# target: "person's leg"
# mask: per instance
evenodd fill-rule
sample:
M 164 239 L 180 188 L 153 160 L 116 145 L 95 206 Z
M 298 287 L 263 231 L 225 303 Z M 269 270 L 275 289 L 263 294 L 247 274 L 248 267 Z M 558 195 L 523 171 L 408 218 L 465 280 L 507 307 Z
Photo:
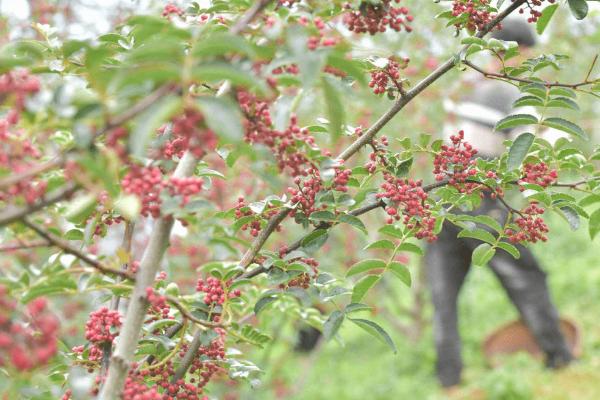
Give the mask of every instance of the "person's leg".
M 433 323 L 433 329 L 437 354 L 436 371 L 441 384 L 446 387 L 459 384 L 462 370 L 461 343 L 458 330 L 457 305 L 457 300 L 459 292 L 469 269 L 470 261 L 470 253 L 462 241 L 456 238 L 456 228 L 447 224 L 441 232 L 437 241 L 429 245 L 426 251 L 425 260 L 426 276 L 431 295 L 434 308 Z
M 526 247 L 518 246 L 521 255 L 520 259 L 515 259 L 500 249 L 490 263 L 490 266 L 501 282 L 511 300 L 519 311 L 525 323 L 530 329 L 538 344 L 547 356 L 547 365 L 551 367 L 560 367 L 566 365 L 572 360 L 572 356 L 565 341 L 564 337 L 560 330 L 558 313 L 551 300 L 545 274 L 540 267 L 532 252 Z

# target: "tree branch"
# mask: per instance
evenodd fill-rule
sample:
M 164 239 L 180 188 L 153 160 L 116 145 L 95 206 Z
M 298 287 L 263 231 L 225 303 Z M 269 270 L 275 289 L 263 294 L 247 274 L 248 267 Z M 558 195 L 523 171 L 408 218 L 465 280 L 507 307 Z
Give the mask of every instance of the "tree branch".
M 168 302 L 175 306 L 179 311 L 183 317 L 204 327 L 215 328 L 225 328 L 224 324 L 212 322 L 200 319 L 196 317 L 187 310 L 183 304 L 176 298 L 172 296 L 166 296 Z
M 390 109 L 386 112 L 360 137 L 338 155 L 338 159 L 346 161 L 359 151 L 362 147 L 370 143 L 378 132 L 402 109 L 424 90 L 453 68 L 457 59 L 453 56 L 420 82 L 411 90 L 407 92 L 397 100 Z M 284 209 L 271 218 L 267 226 L 253 242 L 250 248 L 244 255 L 240 264 L 245 268 L 250 265 L 268 238 L 275 230 L 280 223 L 286 218 L 290 211 L 289 209 Z M 492 30 L 505 18 L 523 4 L 526 0 L 517 0 L 508 7 L 502 12 L 481 31 L 476 36 L 483 37 Z M 240 276 L 240 278 L 249 278 L 257 275 L 264 271 L 259 270 L 260 267 Z M 468 49 L 469 45 L 465 45 L 459 53 L 462 54 Z
M 234 34 L 238 34 L 242 32 L 264 9 L 273 0 L 257 0 L 252 6 L 230 29 L 230 33 Z
M 33 213 L 49 205 L 53 204 L 69 197 L 77 190 L 78 186 L 74 184 L 68 184 L 60 190 L 55 191 L 43 197 L 38 201 L 32 204 L 20 207 L 14 206 L 7 206 L 0 214 L 0 227 L 17 221 L 28 215 Z
M 8 252 L 26 249 L 36 248 L 43 247 L 47 247 L 51 244 L 45 240 L 38 240 L 40 241 L 27 242 L 23 242 L 19 241 L 18 243 L 14 244 L 9 244 L 0 246 L 0 252 Z
M 151 287 L 169 242 L 169 238 L 173 224 L 173 217 L 165 216 L 155 222 L 151 236 L 140 263 L 135 285 L 129 304 L 121 332 L 110 363 L 106 380 L 99 395 L 99 400 L 110 400 L 118 398 L 123 387 L 128 370 L 136 349 L 142 325 L 149 305 L 146 298 L 146 288 Z M 176 178 L 186 177 L 193 174 L 197 162 L 190 152 L 185 152 L 172 176 Z
M 121 333 L 109 367 L 107 378 L 100 392 L 99 400 L 112 400 L 118 398 L 122 390 L 127 373 L 135 352 L 139 338 L 139 334 L 144 321 L 148 306 L 145 292 L 147 287 L 151 286 L 169 241 L 169 238 L 173 223 L 172 217 L 163 217 L 156 221 L 149 243 L 142 258 L 136 280 L 136 284 L 131 298 Z M 239 34 L 272 0 L 258 0 L 236 23 L 229 31 L 234 34 Z M 192 175 L 195 169 L 196 161 L 190 153 L 186 152 L 180 161 L 173 175 L 178 178 Z
M 153 92 L 152 92 L 121 114 L 109 119 L 103 128 L 94 134 L 94 138 L 98 137 L 112 129 L 120 126 L 138 115 L 153 105 L 154 103 L 162 98 L 169 93 L 175 90 L 178 87 L 170 82 L 159 87 Z
M 131 247 L 135 224 L 129 221 L 125 221 L 125 226 L 121 248 L 123 250 L 127 253 L 127 261 L 123 263 L 121 270 L 126 271 L 131 263 Z M 102 356 L 102 365 L 101 374 L 103 375 L 107 369 L 108 369 L 112 352 L 112 342 L 106 342 L 102 349 L 103 353 Z M 110 309 L 114 311 L 118 311 L 121 296 L 114 294 L 111 300 Z M 117 278 L 117 283 L 120 281 Z
M 25 225 L 34 231 L 49 243 L 59 248 L 64 252 L 72 255 L 79 259 L 90 266 L 105 274 L 112 274 L 129 279 L 135 279 L 129 273 L 116 269 L 111 268 L 104 265 L 100 262 L 90 257 L 81 251 L 71 246 L 68 242 L 56 237 L 45 229 L 30 221 L 28 218 L 24 217 L 21 221 Z
M 47 161 L 30 167 L 25 171 L 21 173 L 17 174 L 13 174 L 6 177 L 0 180 L 0 190 L 4 189 L 27 179 L 44 172 L 49 170 L 53 168 L 61 166 L 64 162 L 64 157 L 57 157 Z
M 185 375 L 193 362 L 202 343 L 202 332 L 203 332 L 200 328 L 195 334 L 192 341 L 189 346 L 179 366 L 171 379 L 171 383 L 175 383 Z
M 518 82 L 532 84 L 540 84 L 546 87 L 562 87 L 566 88 L 577 89 L 584 86 L 589 85 L 595 84 L 598 80 L 590 81 L 586 80 L 582 82 L 571 84 L 535 80 L 510 76 L 504 73 L 501 74 L 487 71 L 467 60 L 463 60 L 463 64 L 469 67 L 483 75 L 485 77 L 504 81 L 508 80 Z

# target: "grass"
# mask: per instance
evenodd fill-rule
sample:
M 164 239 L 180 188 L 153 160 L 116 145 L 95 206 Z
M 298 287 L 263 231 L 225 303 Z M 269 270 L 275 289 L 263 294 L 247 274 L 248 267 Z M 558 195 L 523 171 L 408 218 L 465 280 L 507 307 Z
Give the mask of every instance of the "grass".
M 464 384 L 450 393 L 441 391 L 434 376 L 434 352 L 430 326 L 415 344 L 395 331 L 382 314 L 371 317 L 387 328 L 399 348 L 395 356 L 386 346 L 349 324 L 344 324 L 341 331 L 345 345 L 329 342 L 310 355 L 291 353 L 286 346 L 279 345 L 272 348 L 268 357 L 260 361 L 260 355 L 255 359 L 267 372 L 263 379 L 263 386 L 242 392 L 240 399 L 287 399 L 302 400 L 333 399 L 345 400 L 424 399 L 488 399 L 493 400 L 562 399 L 595 400 L 600 392 L 600 328 L 597 322 L 600 299 L 600 262 L 598 258 L 598 240 L 591 242 L 584 227 L 576 232 L 569 231 L 567 224 L 555 218 L 550 221 L 552 234 L 548 243 L 534 246 L 534 250 L 548 273 L 548 280 L 554 300 L 562 315 L 572 318 L 581 326 L 583 333 L 583 357 L 568 368 L 558 372 L 545 370 L 540 363 L 523 354 L 511 356 L 501 368 L 492 369 L 487 366 L 480 350 L 485 336 L 501 324 L 516 318 L 517 314 L 492 272 L 486 268 L 474 268 L 469 275 L 460 299 L 460 329 L 463 340 Z M 280 332 L 282 341 L 294 342 L 294 327 L 288 326 Z M 397 287 L 401 301 L 408 301 L 406 287 Z M 428 303 L 425 313 L 428 319 L 432 308 Z M 379 290 L 378 296 L 387 295 Z

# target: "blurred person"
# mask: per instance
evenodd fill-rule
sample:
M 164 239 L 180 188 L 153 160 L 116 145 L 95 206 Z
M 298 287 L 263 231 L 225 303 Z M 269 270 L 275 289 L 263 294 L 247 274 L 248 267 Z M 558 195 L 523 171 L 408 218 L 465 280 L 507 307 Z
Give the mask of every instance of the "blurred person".
M 460 228 L 449 223 L 445 223 L 437 241 L 429 245 L 425 257 L 426 277 L 434 306 L 433 327 L 437 355 L 436 372 L 442 386 L 450 387 L 460 383 L 462 370 L 461 341 L 458 330 L 457 298 L 470 268 L 472 251 L 482 242 L 474 239 L 457 238 Z M 504 251 L 498 251 L 488 264 L 497 277 L 540 347 L 546 356 L 546 365 L 555 368 L 567 365 L 573 358 L 559 327 L 559 315 L 551 300 L 544 273 L 531 251 L 526 247 L 518 245 L 521 256 L 517 260 Z M 459 130 L 465 130 L 465 140 L 478 150 L 478 156 L 489 159 L 498 157 L 505 151 L 504 140 L 516 137 L 519 132 L 511 131 L 494 132 L 496 122 L 511 112 L 513 102 L 519 97 L 519 90 L 509 83 L 487 79 L 478 73 L 472 82 L 473 92 L 458 103 L 445 102 L 445 107 L 455 119 L 455 124 L 448 124 L 445 130 L 454 135 Z M 522 52 L 535 45 L 536 39 L 529 25 L 521 19 L 510 19 L 503 22 L 503 29 L 493 34 L 498 39 L 517 42 Z M 507 209 L 498 201 L 486 196 L 479 207 L 470 215 L 490 215 L 502 224 L 507 216 Z M 556 140 L 555 132 L 546 132 L 546 139 Z

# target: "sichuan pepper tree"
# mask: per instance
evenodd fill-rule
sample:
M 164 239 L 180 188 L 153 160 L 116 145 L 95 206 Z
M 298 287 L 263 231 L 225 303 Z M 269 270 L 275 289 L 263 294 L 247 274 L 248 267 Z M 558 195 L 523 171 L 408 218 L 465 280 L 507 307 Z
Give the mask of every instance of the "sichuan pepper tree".
M 562 83 L 553 79 L 553 71 L 570 67 L 566 55 L 521 56 L 515 43 L 486 38 L 512 13 L 523 13 L 541 34 L 559 7 L 567 6 L 577 20 L 587 17 L 587 1 L 453 0 L 438 5 L 449 32 L 457 33 L 446 61 L 432 66 L 429 74 L 413 82 L 411 56 L 392 51 L 377 58 L 353 50 L 369 36 L 406 37 L 432 22 L 427 8 L 409 8 L 409 1 L 240 1 L 214 1 L 208 8 L 194 2 L 183 8 L 170 3 L 153 15 L 133 15 L 94 41 L 66 39 L 45 25 L 37 24 L 35 38 L 7 41 L 0 53 L 1 118 L 0 123 L 0 218 L 2 249 L 14 262 L 4 268 L 0 284 L 0 374 L 4 398 L 212 399 L 211 381 L 260 379 L 260 369 L 243 355 L 250 346 L 261 347 L 273 339 L 259 322 L 283 313 L 319 328 L 327 340 L 336 337 L 342 324 L 352 323 L 396 350 L 392 338 L 370 315 L 364 296 L 387 274 L 409 285 L 412 278 L 400 253 L 421 253 L 419 242 L 435 241 L 444 221 L 461 227 L 460 236 L 481 240 L 473 255 L 473 264 L 484 265 L 500 250 L 519 258 L 518 244 L 545 242 L 549 230 L 543 217 L 552 211 L 566 218 L 575 230 L 586 219 L 592 239 L 600 229 L 600 210 L 587 212 L 600 198 L 598 161 L 600 152 L 586 144 L 590 136 L 573 120 L 564 119 L 563 110 L 577 110 L 580 97 L 600 98 L 600 81 L 595 76 L 596 59 L 591 57 L 587 74 Z M 459 130 L 447 144 L 426 134 L 413 141 L 410 134 L 387 126 L 407 106 L 450 71 L 467 71 L 515 85 L 523 94 L 516 104 L 537 107 L 538 114 L 515 113 L 497 122 L 496 130 L 528 126 L 528 131 L 506 142 L 506 153 L 495 159 L 481 159 Z M 353 228 L 369 239 L 366 249 L 384 258 L 362 258 L 341 275 L 331 269 L 322 250 L 334 230 Z M 389 108 L 367 110 L 378 118 L 371 125 L 363 114 L 353 119 L 347 97 L 370 90 L 375 105 L 384 94 Z M 483 196 L 495 197 L 509 210 L 506 221 L 460 213 L 477 207 Z M 79 314 L 93 305 L 77 343 L 58 316 Z M 540 136 L 548 126 L 568 135 L 552 144 Z M 489 70 L 477 60 L 482 53 L 498 59 L 501 69 Z M 428 157 L 422 180 L 414 176 L 413 160 Z M 314 306 L 314 299 L 330 305 L 325 316 Z M 299 113 L 306 100 L 316 105 L 310 113 Z M 81 366 L 89 378 L 75 375 Z M 179 263 L 191 267 L 182 274 Z

